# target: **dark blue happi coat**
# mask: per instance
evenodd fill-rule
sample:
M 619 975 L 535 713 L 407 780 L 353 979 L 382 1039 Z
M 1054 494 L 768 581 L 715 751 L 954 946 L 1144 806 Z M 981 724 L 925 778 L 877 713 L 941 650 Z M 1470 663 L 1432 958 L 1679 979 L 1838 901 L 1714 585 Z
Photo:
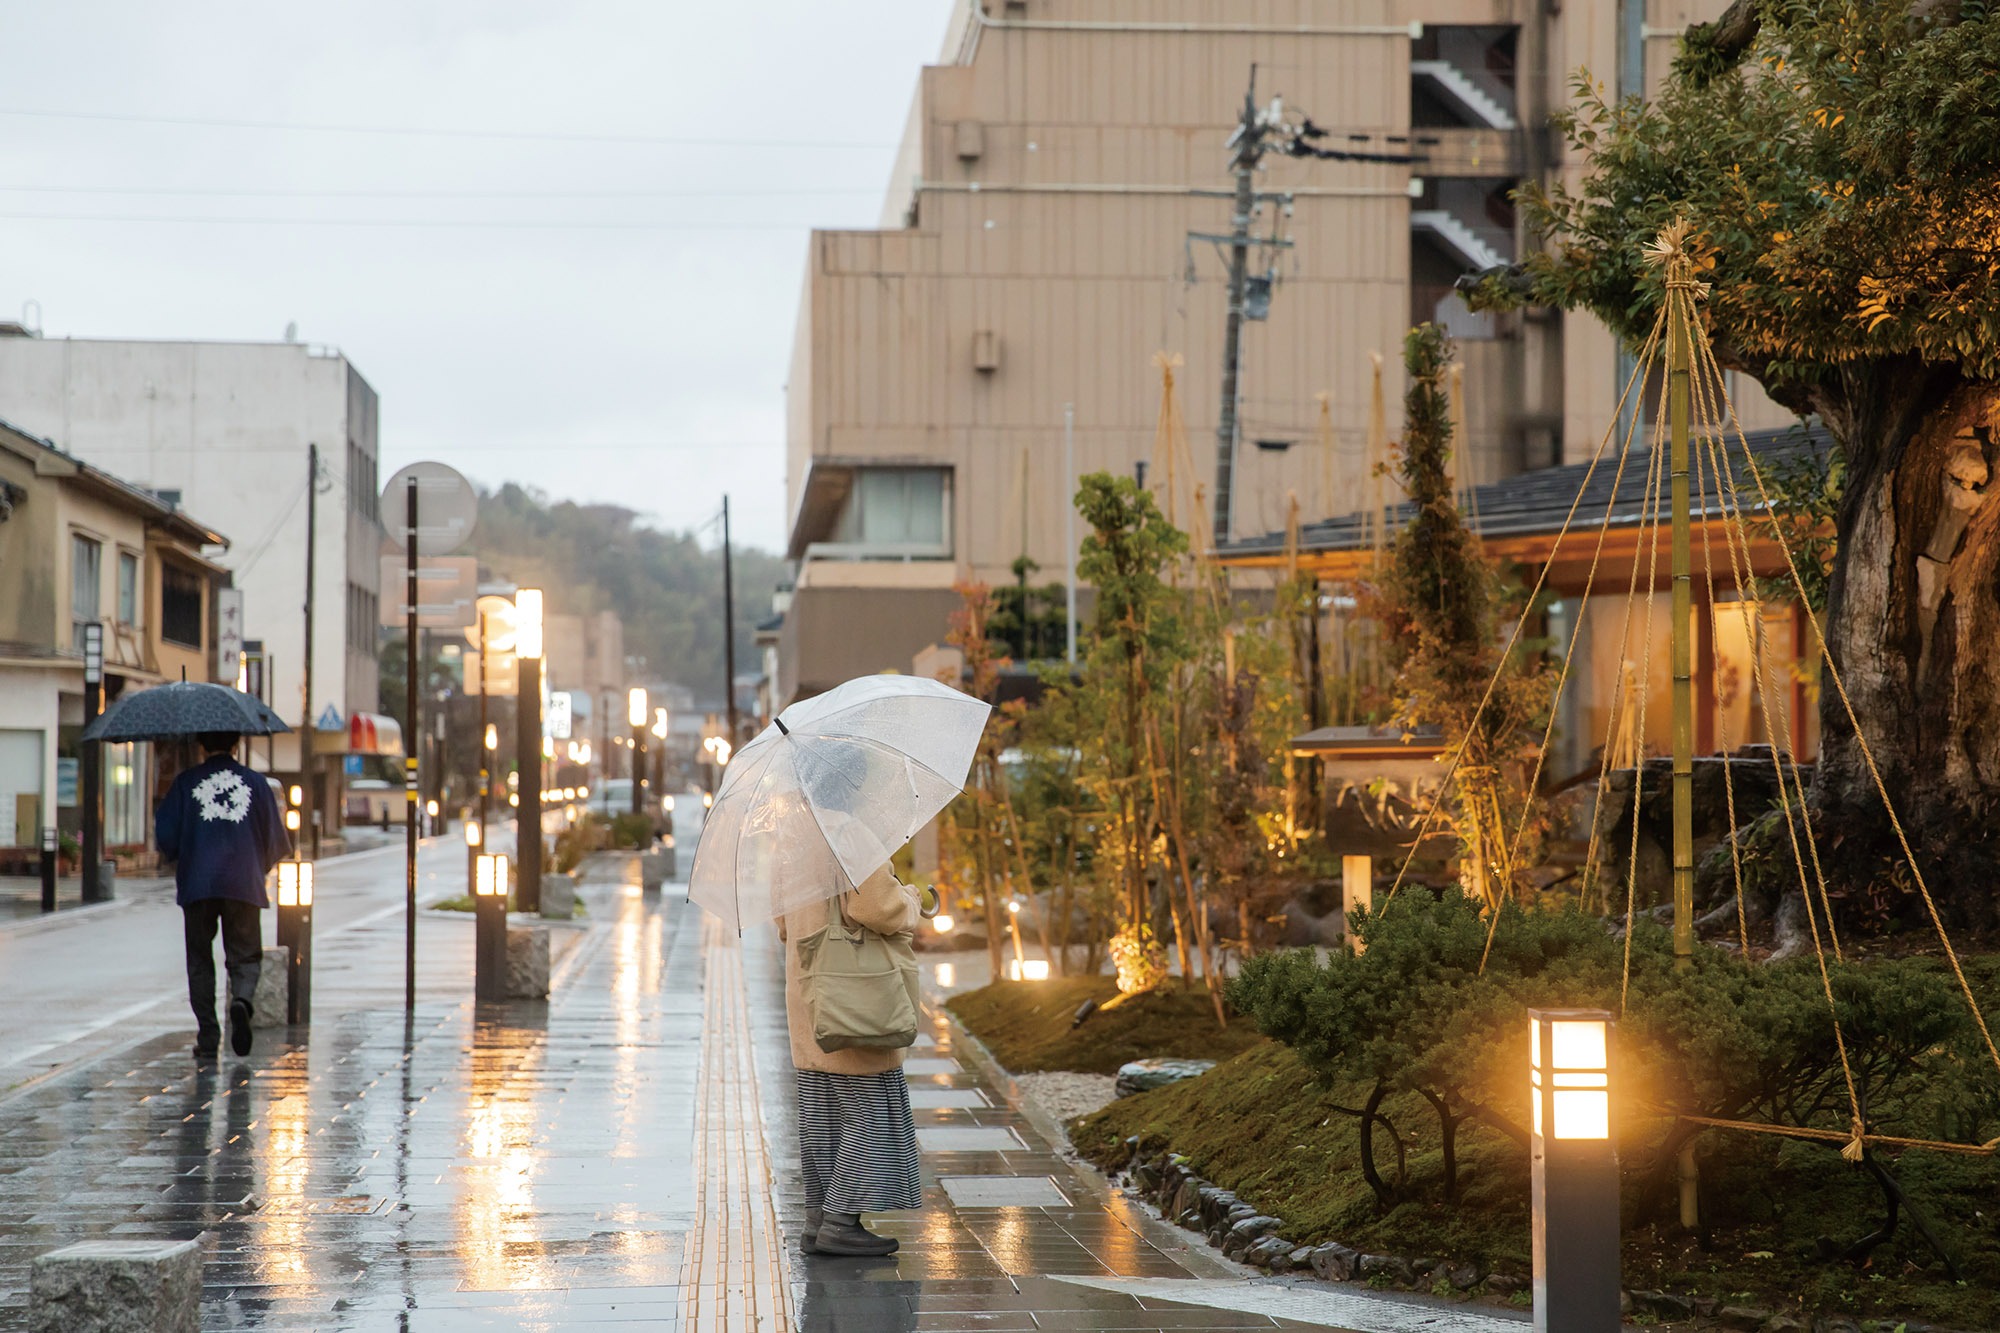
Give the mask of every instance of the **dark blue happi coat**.
M 176 903 L 182 905 L 213 898 L 233 899 L 268 907 L 265 883 L 269 868 L 291 852 L 291 841 L 275 798 L 264 776 L 226 756 L 214 756 L 179 775 L 156 812 L 156 842 L 161 854 L 176 862 Z

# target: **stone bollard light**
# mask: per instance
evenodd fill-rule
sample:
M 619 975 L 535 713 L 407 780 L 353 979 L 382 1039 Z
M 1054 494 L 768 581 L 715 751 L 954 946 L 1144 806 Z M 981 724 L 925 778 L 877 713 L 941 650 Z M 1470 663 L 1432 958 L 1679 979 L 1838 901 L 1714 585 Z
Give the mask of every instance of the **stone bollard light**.
M 1531 1009 L 1532 1169 L 1532 1226 L 1534 1325 L 1536 1333 L 1616 1333 L 1621 1324 L 1619 1177 L 1617 1150 L 1610 1123 L 1609 1012 L 1593 1010 Z
M 286 1017 L 289 1025 L 305 1025 L 310 1023 L 310 1003 L 314 864 L 308 860 L 281 861 L 277 867 L 277 906 L 276 939 L 279 946 L 289 951 Z
M 507 998 L 508 942 L 507 912 L 509 885 L 509 862 L 504 854 L 481 853 L 476 856 L 474 887 L 476 939 L 475 944 L 475 997 L 479 1000 L 498 1000 Z

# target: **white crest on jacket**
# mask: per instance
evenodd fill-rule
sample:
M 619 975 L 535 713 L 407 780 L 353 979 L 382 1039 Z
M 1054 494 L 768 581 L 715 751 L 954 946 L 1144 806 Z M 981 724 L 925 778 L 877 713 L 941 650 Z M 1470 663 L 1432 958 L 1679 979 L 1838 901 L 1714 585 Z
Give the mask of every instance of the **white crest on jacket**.
M 230 770 L 221 770 L 210 775 L 194 788 L 193 794 L 199 806 L 200 818 L 205 821 L 226 820 L 233 823 L 241 823 L 248 815 L 251 803 L 251 792 L 240 776 Z

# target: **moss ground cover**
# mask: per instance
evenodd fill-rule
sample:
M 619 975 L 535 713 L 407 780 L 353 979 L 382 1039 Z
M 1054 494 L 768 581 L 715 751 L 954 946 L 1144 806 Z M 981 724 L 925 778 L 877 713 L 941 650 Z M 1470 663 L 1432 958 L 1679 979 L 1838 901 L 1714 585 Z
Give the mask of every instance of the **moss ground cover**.
M 1882 1319 L 1884 1331 L 1906 1318 L 1962 1329 L 2000 1329 L 2000 1164 L 1991 1159 L 1906 1151 L 1891 1166 L 1917 1207 L 1959 1258 L 1965 1281 L 1952 1281 L 1905 1214 L 1892 1238 L 1860 1263 L 1825 1257 L 1825 1244 L 1848 1246 L 1882 1222 L 1881 1194 L 1866 1174 L 1826 1146 L 1714 1130 L 1699 1139 L 1707 1235 L 1687 1237 L 1649 1206 L 1639 1171 L 1662 1126 L 1633 1125 L 1634 1146 L 1628 1148 L 1624 1282 L 1632 1290 L 1659 1290 L 1779 1311 Z M 1287 1045 L 1259 1042 L 1201 1078 L 1120 1101 L 1070 1127 L 1078 1151 L 1105 1169 L 1124 1164 L 1127 1136 L 1137 1136 L 1148 1151 L 1168 1148 L 1190 1156 L 1194 1169 L 1286 1223 L 1283 1234 L 1304 1244 L 1334 1239 L 1363 1251 L 1476 1262 L 1492 1270 L 1526 1276 L 1530 1265 L 1527 1156 L 1511 1138 L 1470 1125 L 1459 1136 L 1460 1201 L 1444 1202 L 1437 1119 L 1416 1093 L 1394 1094 L 1383 1104 L 1401 1143 L 1404 1184 L 1397 1202 L 1382 1211 L 1361 1175 L 1354 1116 L 1371 1086 L 1365 1081 L 1321 1083 Z M 1377 1146 L 1385 1171 L 1395 1171 L 1396 1149 Z
M 1013 1073 L 1069 1071 L 1115 1075 L 1120 1065 L 1139 1058 L 1166 1057 L 1224 1060 L 1264 1040 L 1246 1020 L 1235 1019 L 1227 1029 L 1218 1029 L 1207 993 L 1200 988 L 1159 990 L 1138 994 L 1097 1012 L 1073 1030 L 1071 1024 L 1077 1009 L 1090 999 L 1105 1007 L 1118 997 L 1113 977 L 1062 977 L 1040 982 L 1000 982 L 953 997 L 946 1006 Z

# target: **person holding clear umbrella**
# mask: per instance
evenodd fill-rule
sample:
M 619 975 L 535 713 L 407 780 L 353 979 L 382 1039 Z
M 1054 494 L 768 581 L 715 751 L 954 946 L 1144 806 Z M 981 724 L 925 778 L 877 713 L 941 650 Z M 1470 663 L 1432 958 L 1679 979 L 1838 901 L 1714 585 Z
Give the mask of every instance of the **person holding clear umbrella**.
M 897 676 L 865 677 L 793 706 L 734 756 L 703 828 L 690 875 L 690 897 L 735 927 L 776 918 L 785 947 L 787 1017 L 797 1081 L 801 1161 L 808 1215 L 802 1246 L 810 1254 L 875 1258 L 895 1252 L 898 1242 L 865 1229 L 861 1215 L 920 1207 L 922 1197 L 914 1124 L 901 1064 L 918 1028 L 920 1006 L 911 936 L 921 917 L 937 912 L 936 894 L 900 883 L 888 867 L 892 855 L 959 793 L 991 710 L 987 704 L 938 682 Z
M 902 1072 L 907 1046 L 864 1045 L 824 1048 L 799 949 L 786 948 L 786 1003 L 791 1053 L 796 1075 L 801 1165 L 807 1203 L 807 1227 L 801 1242 L 807 1253 L 857 1257 L 887 1256 L 898 1248 L 897 1240 L 867 1231 L 860 1215 L 921 1208 L 920 1168 L 907 1082 Z M 905 885 L 885 866 L 839 898 L 804 907 L 780 919 L 779 934 L 788 944 L 819 939 L 839 915 L 848 931 L 864 931 L 890 939 L 910 936 L 922 916 L 936 915 L 935 892 Z M 909 1010 L 910 1039 L 915 1039 L 915 1005 Z M 821 939 L 820 948 L 841 948 L 841 942 Z

